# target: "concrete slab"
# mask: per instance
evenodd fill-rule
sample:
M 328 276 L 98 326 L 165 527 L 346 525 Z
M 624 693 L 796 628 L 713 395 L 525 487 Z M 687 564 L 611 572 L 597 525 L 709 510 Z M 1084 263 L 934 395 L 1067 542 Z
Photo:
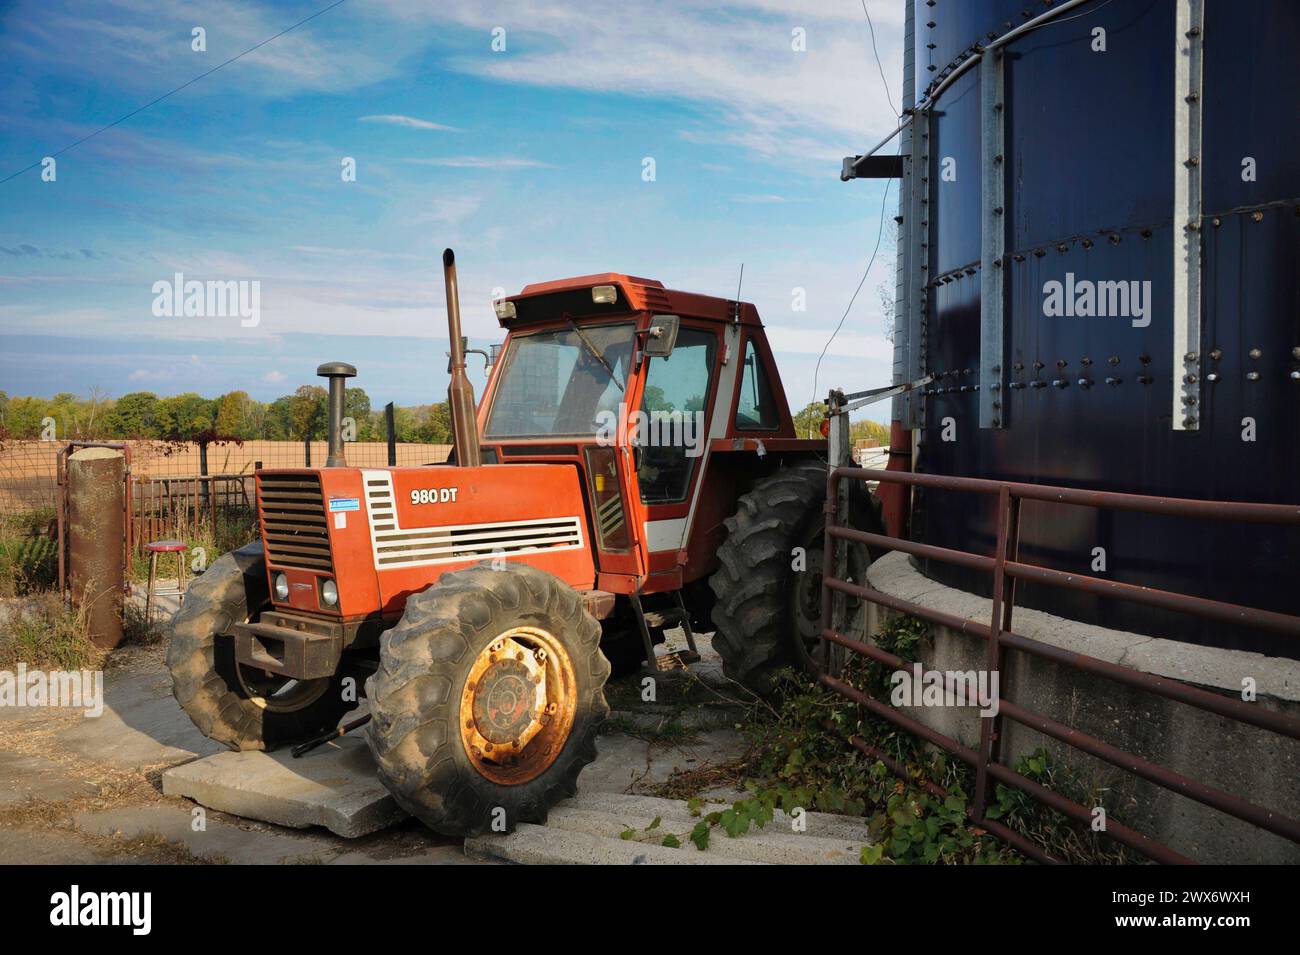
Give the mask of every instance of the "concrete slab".
M 667 782 L 675 772 L 728 762 L 745 751 L 745 739 L 734 730 L 716 730 L 691 741 L 671 744 L 615 733 L 601 735 L 597 740 L 598 758 L 581 771 L 578 780 L 579 792 L 607 792 L 612 793 L 643 792 Z
M 324 827 L 345 838 L 355 838 L 379 830 L 406 817 L 381 783 L 363 737 L 348 736 L 313 750 L 300 759 L 294 759 L 286 749 L 272 753 L 227 751 L 166 770 L 161 778 L 165 795 L 184 796 L 212 809 L 293 828 Z
M 689 851 L 604 837 L 583 832 L 571 832 L 523 823 L 510 835 L 482 836 L 466 840 L 465 852 L 473 857 L 506 861 L 522 864 L 619 865 L 652 864 L 687 864 L 696 865 L 753 864 L 699 851 L 689 846 Z
M 551 811 L 546 827 L 520 826 L 513 834 L 477 837 L 466 841 L 466 853 L 519 863 L 542 864 L 748 864 L 859 865 L 861 848 L 869 842 L 863 821 L 817 813 L 806 814 L 807 830 L 797 830 L 790 816 L 778 812 L 770 824 L 733 838 L 714 826 L 707 849 L 699 850 L 687 838 L 701 819 L 692 815 L 684 802 L 650 797 L 587 792 L 560 804 Z M 680 845 L 673 849 L 662 844 L 668 834 L 676 837 Z
M 639 795 L 580 793 L 560 805 L 566 810 L 607 813 L 626 820 L 628 825 L 643 828 L 656 817 L 663 819 L 662 826 L 693 827 L 699 818 L 691 815 L 687 802 Z M 795 833 L 790 816 L 778 809 L 773 820 L 763 831 L 771 833 L 791 833 L 801 838 L 810 837 L 830 841 L 843 841 L 861 846 L 870 842 L 865 818 L 807 811 L 802 818 L 803 832 Z M 729 806 L 735 799 L 707 804 L 701 812 L 712 812 Z

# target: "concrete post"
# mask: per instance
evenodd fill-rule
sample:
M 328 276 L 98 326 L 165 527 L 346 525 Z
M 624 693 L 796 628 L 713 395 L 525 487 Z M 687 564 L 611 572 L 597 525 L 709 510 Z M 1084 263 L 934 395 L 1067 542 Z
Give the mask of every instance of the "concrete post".
M 126 462 L 124 454 L 117 449 L 92 447 L 79 449 L 68 458 L 67 466 L 69 583 L 73 601 L 81 606 L 87 619 L 89 637 L 96 646 L 110 649 L 118 645 L 123 637 L 122 606 L 125 565 L 125 494 Z

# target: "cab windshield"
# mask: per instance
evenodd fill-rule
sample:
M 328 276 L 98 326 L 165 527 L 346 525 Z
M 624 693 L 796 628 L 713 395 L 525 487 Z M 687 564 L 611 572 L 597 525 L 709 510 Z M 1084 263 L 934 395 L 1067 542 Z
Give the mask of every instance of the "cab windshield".
M 513 337 L 507 351 L 484 434 L 490 438 L 594 435 L 608 417 L 601 412 L 617 413 L 627 381 L 632 354 L 634 323 L 630 321 L 611 324 L 581 326 L 581 334 L 573 327 Z

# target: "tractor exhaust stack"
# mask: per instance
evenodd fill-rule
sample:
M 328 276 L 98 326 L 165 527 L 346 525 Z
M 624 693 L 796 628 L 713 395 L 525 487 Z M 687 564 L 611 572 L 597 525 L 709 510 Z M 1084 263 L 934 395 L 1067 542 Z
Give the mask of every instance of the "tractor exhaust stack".
M 476 467 L 481 466 L 481 454 L 475 417 L 475 401 L 473 389 L 466 372 L 464 342 L 462 338 L 457 278 L 453 249 L 447 248 L 443 254 L 443 260 L 450 342 L 450 365 L 449 402 L 457 466 Z
M 327 433 L 329 449 L 326 467 L 346 467 L 342 429 L 345 405 L 345 384 L 347 379 L 357 376 L 356 367 L 343 362 L 332 362 L 319 365 L 317 375 L 329 379 L 327 405 Z

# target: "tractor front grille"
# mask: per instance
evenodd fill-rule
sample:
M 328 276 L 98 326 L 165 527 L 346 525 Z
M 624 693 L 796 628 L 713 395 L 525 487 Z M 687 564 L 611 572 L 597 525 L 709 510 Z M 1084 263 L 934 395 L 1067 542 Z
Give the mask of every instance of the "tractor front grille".
M 258 499 L 266 560 L 272 564 L 316 570 L 332 571 L 332 560 L 328 536 L 327 520 L 319 475 L 309 474 L 283 474 L 265 473 L 258 476 Z

